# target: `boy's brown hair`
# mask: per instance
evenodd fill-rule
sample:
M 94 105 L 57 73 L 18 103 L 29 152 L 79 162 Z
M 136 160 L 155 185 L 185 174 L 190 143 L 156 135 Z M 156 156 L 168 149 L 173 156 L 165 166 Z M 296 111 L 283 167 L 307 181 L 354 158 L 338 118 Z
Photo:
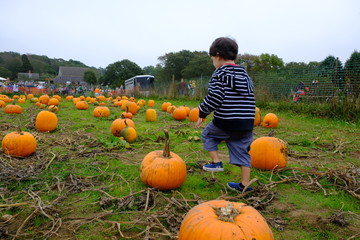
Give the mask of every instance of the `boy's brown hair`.
M 236 60 L 238 52 L 238 46 L 235 40 L 232 39 L 227 37 L 222 37 L 215 39 L 211 46 L 210 47 L 209 52 L 210 56 L 217 57 L 217 56 L 222 58 L 225 60 Z

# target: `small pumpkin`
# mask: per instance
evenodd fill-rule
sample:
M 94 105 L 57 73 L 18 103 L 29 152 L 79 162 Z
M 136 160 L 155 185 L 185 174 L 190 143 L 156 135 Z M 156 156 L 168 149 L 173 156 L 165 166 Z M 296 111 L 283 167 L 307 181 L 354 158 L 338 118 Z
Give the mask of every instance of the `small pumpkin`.
M 27 94 L 26 98 L 29 99 L 34 98 L 34 95 L 32 94 Z
M 109 117 L 110 115 L 110 109 L 108 107 L 102 106 L 98 106 L 100 107 L 95 107 L 93 111 L 93 116 L 96 117 Z
M 192 108 L 189 113 L 189 120 L 192 122 L 197 122 L 199 118 L 199 109 L 197 106 L 196 108 Z
M 0 100 L 0 108 L 4 107 L 6 104 L 3 100 Z
M 21 104 L 24 104 L 26 101 L 26 99 L 24 98 L 19 98 L 17 102 Z
M 146 121 L 149 122 L 155 122 L 157 119 L 157 113 L 155 109 L 147 109 L 146 112 Z
M 65 99 L 69 101 L 70 101 L 75 97 L 70 95 L 68 97 L 67 95 Z
M 78 101 L 76 104 L 76 108 L 79 110 L 84 110 L 88 109 L 88 103 L 85 101 Z
M 2 140 L 2 149 L 5 154 L 8 155 L 16 157 L 25 157 L 29 156 L 35 152 L 36 150 L 36 140 L 32 134 L 28 132 L 25 132 L 20 131 L 16 132 L 13 132 L 6 134 Z
M 53 105 L 58 106 L 59 105 L 59 101 L 58 98 L 53 98 L 55 97 L 51 98 L 48 102 L 48 105 Z
M 35 126 L 38 131 L 43 132 L 50 132 L 55 130 L 57 126 L 58 122 L 58 119 L 55 113 L 48 111 L 44 110 L 40 112 L 37 115 L 35 122 Z
M 137 134 L 135 128 L 128 125 L 127 122 L 130 119 L 125 119 L 124 122 L 126 126 L 121 130 L 120 135 L 120 136 L 124 138 L 127 142 L 132 143 L 136 140 Z
M 254 126 L 259 126 L 261 122 L 261 117 L 260 110 L 257 106 L 255 109 L 255 113 Z
M 51 104 L 48 108 L 48 110 L 55 113 L 58 112 L 59 109 L 58 106 L 52 105 Z
M 167 111 L 167 108 L 172 104 L 169 102 L 164 102 L 161 107 L 161 110 L 165 112 Z
M 18 105 L 8 104 L 10 105 L 6 105 L 4 109 L 4 112 L 10 114 L 21 114 L 22 112 L 22 107 Z
M 154 107 L 155 103 L 155 101 L 151 99 L 149 100 L 147 105 L 150 107 Z
M 179 232 L 178 240 L 199 240 L 203 239 L 210 240 L 252 240 L 256 239 L 263 240 L 274 240 L 273 234 L 265 219 L 263 217 L 257 210 L 250 206 L 240 202 L 231 202 L 223 200 L 211 200 L 195 206 L 187 213 L 181 224 Z
M 287 144 L 283 140 L 273 137 L 260 137 L 253 141 L 250 147 L 249 153 L 251 157 L 251 163 L 252 167 L 259 169 L 266 170 L 271 170 L 275 168 L 281 168 L 287 166 Z
M 187 117 L 187 112 L 185 108 L 181 107 L 177 108 L 172 112 L 173 119 L 174 118 L 176 120 L 185 120 Z
M 173 105 L 169 105 L 171 106 L 168 106 L 166 111 L 168 111 L 166 112 L 172 114 L 173 112 L 176 108 L 177 107 Z
M 130 112 L 129 112 L 125 111 L 127 112 L 122 112 L 121 117 L 123 118 L 127 118 L 132 119 L 133 118 L 133 114 Z
M 36 97 L 32 97 L 31 99 L 30 97 L 30 102 L 33 103 L 35 103 L 39 101 L 40 100 Z
M 170 151 L 170 143 L 168 131 L 165 128 L 165 145 L 164 150 L 156 150 L 149 153 L 145 156 L 141 164 L 140 169 L 140 177 L 143 183 L 150 187 L 157 188 L 160 190 L 168 190 L 175 189 L 181 186 L 184 182 L 186 178 L 186 165 L 182 158 L 176 154 Z
M 125 119 L 121 118 L 118 118 L 112 122 L 111 128 L 111 132 L 114 136 L 119 137 L 121 137 L 120 136 L 122 129 L 126 127 L 125 120 Z M 132 127 L 135 128 L 135 126 L 134 122 L 130 119 L 126 119 L 126 120 L 127 125 Z
M 278 125 L 278 117 L 273 113 L 269 113 L 265 115 L 262 122 L 262 127 L 269 128 L 276 128 Z

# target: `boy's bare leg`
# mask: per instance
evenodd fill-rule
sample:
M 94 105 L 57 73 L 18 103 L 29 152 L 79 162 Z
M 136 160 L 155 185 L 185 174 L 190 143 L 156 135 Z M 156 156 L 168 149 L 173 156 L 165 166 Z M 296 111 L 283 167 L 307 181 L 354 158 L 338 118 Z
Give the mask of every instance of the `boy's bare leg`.
M 213 162 L 216 163 L 220 162 L 218 151 L 209 151 L 209 154 Z
M 250 178 L 250 174 L 251 168 L 245 166 L 241 166 L 241 170 L 242 174 L 241 179 L 241 183 L 245 186 L 249 184 Z

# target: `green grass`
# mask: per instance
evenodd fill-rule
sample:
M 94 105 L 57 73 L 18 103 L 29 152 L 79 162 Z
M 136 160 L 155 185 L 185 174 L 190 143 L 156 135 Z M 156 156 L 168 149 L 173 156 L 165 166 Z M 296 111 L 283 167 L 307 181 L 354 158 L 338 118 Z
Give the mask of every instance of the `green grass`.
M 169 113 L 160 111 L 161 102 L 169 101 L 176 106 L 186 105 L 190 107 L 196 107 L 199 101 L 155 99 L 158 116 L 158 122 L 145 122 L 145 105 L 134 117 L 138 138 L 134 143 L 128 144 L 111 135 L 110 128 L 112 121 L 119 117 L 122 111 L 108 104 L 112 114 L 107 118 L 96 118 L 91 115 L 95 106 L 90 104 L 88 110 L 76 110 L 72 103 L 62 100 L 57 114 L 59 121 L 57 129 L 50 133 L 39 133 L 31 126 L 31 121 L 40 110 L 28 102 L 23 105 L 23 113 L 19 115 L 8 115 L 0 111 L 0 138 L 19 127 L 34 134 L 38 144 L 36 154 L 24 159 L 9 158 L 0 152 L 0 161 L 7 166 L 18 168 L 20 173 L 30 171 L 30 175 L 20 179 L 5 175 L 7 169 L 0 169 L 0 188 L 4 190 L 0 199 L 0 204 L 19 203 L 28 203 L 28 205 L 9 208 L 0 208 L 0 216 L 7 214 L 14 216 L 15 221 L 5 227 L 14 235 L 25 220 L 40 204 L 50 216 L 62 218 L 62 227 L 58 230 L 59 235 L 71 239 L 109 239 L 113 236 L 122 239 L 114 222 L 121 222 L 121 231 L 126 236 L 135 236 L 145 229 L 146 225 L 138 223 L 134 224 L 138 220 L 158 218 L 165 227 L 169 225 L 163 216 L 170 213 L 180 217 L 184 216 L 186 209 L 169 202 L 169 199 L 187 200 L 190 206 L 194 206 L 197 202 L 223 198 L 246 202 L 250 204 L 254 203 L 254 199 L 263 197 L 259 191 L 245 196 L 227 190 L 225 186 L 228 181 L 236 181 L 240 179 L 240 168 L 229 164 L 226 144 L 219 145 L 219 153 L 224 162 L 225 172 L 212 174 L 201 170 L 201 161 L 210 161 L 209 156 L 202 148 L 201 141 L 188 140 L 194 136 L 200 137 L 204 125 L 200 128 L 195 128 L 194 123 L 187 121 L 174 121 Z M 279 118 L 279 125 L 275 130 L 275 136 L 287 142 L 289 153 L 288 164 L 289 170 L 275 172 L 252 169 L 251 177 L 259 179 L 253 186 L 258 188 L 271 182 L 293 177 L 295 173 L 303 178 L 303 184 L 292 182 L 277 184 L 270 188 L 276 196 L 259 210 L 267 220 L 280 216 L 286 223 L 282 230 L 272 226 L 275 239 L 347 239 L 354 235 L 360 227 L 360 220 L 353 215 L 347 214 L 349 226 L 341 227 L 328 221 L 331 215 L 339 210 L 360 215 L 359 199 L 352 196 L 342 188 L 334 187 L 334 180 L 323 177 L 317 180 L 326 191 L 327 195 L 319 188 L 315 191 L 306 188 L 310 176 L 315 179 L 315 175 L 306 174 L 307 171 L 327 172 L 331 170 L 340 170 L 353 165 L 359 167 L 360 129 L 358 124 L 337 120 L 329 120 L 291 111 L 284 106 L 263 109 L 262 116 L 269 112 L 274 112 Z M 139 177 L 141 161 L 146 154 L 154 150 L 163 150 L 164 128 L 169 130 L 171 144 L 170 150 L 178 154 L 186 163 L 188 171 L 186 180 L 182 186 L 176 190 L 163 192 L 151 191 L 151 196 L 155 198 L 149 205 L 149 211 L 143 212 L 144 199 L 148 190 Z M 42 234 L 51 228 L 52 222 L 41 213 L 37 212 L 19 232 L 29 234 L 24 237 Z M 255 138 L 267 135 L 271 130 L 255 126 L 254 133 Z M 133 204 L 120 206 L 125 198 L 133 193 Z M 112 199 L 110 204 L 100 205 L 105 198 Z M 55 235 L 51 235 L 48 239 L 62 239 Z M 153 234 L 160 229 L 151 229 Z M 141 235 L 133 239 L 140 239 L 145 235 Z M 259 202 L 267 202 L 267 197 Z M 35 166 L 42 166 L 37 171 Z M 33 197 L 32 192 L 40 198 Z M 12 239 L 9 235 L 4 239 Z

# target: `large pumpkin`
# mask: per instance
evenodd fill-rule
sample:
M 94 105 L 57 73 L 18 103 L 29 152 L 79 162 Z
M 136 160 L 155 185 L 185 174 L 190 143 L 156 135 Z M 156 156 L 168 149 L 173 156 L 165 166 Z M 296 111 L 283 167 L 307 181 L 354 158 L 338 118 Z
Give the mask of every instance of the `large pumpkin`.
M 180 108 L 176 108 L 172 113 L 173 118 L 176 120 L 185 120 L 187 117 L 187 112 L 185 108 L 183 107 L 178 107 Z
M 36 129 L 41 132 L 54 131 L 56 128 L 58 123 L 58 119 L 55 113 L 48 111 L 44 111 L 46 110 L 39 112 L 36 118 L 35 125 Z
M 4 112 L 10 114 L 21 114 L 22 112 L 22 107 L 18 105 L 14 105 L 11 104 L 7 105 L 6 105 L 4 109 Z
M 85 101 L 81 101 L 81 100 L 77 102 L 76 105 L 75 105 L 78 110 L 84 110 L 88 109 L 88 103 Z
M 260 137 L 253 141 L 250 147 L 251 165 L 255 168 L 265 170 L 271 170 L 275 168 L 281 168 L 286 166 L 287 162 L 287 144 L 283 140 L 273 137 Z
M 181 186 L 184 182 L 186 178 L 186 165 L 182 158 L 176 154 L 170 151 L 169 147 L 170 145 L 168 130 L 164 130 L 165 134 L 165 145 L 164 150 L 156 150 L 149 153 L 145 156 L 141 164 L 140 169 L 140 177 L 144 184 L 151 187 L 156 188 L 160 190 L 168 190 L 175 189 Z
M 113 121 L 111 127 L 111 131 L 113 135 L 119 137 L 121 136 L 121 132 L 126 126 L 127 123 L 127 125 L 132 127 L 135 128 L 135 124 L 134 123 L 131 119 L 127 119 L 120 118 Z M 125 119 L 126 120 L 126 124 L 125 123 Z
M 180 227 L 178 240 L 256 240 L 273 240 L 274 237 L 272 232 L 266 221 L 258 211 L 252 207 L 240 202 L 231 202 L 223 200 L 212 200 L 195 206 L 188 212 L 182 222 Z
M 95 109 L 93 111 L 93 116 L 96 117 L 109 117 L 110 115 L 110 109 L 108 107 L 102 106 L 98 106 L 100 107 L 95 107 Z
M 49 96 L 45 94 L 46 95 L 41 95 L 39 98 L 40 103 L 44 104 L 48 104 L 48 103 L 50 99 L 50 97 Z
M 273 113 L 268 113 L 268 115 L 267 113 L 263 119 L 262 124 L 263 127 L 268 128 L 276 128 L 278 124 L 278 117 Z
M 23 132 L 19 131 L 20 132 L 12 132 L 5 135 L 2 141 L 2 149 L 5 154 L 8 155 L 16 157 L 26 157 L 30 155 L 36 151 L 36 140 L 32 134 L 27 132 Z
M 138 110 L 138 105 L 134 102 L 132 101 L 128 101 L 126 104 L 125 110 L 128 112 L 132 113 L 134 115 L 136 114 Z

